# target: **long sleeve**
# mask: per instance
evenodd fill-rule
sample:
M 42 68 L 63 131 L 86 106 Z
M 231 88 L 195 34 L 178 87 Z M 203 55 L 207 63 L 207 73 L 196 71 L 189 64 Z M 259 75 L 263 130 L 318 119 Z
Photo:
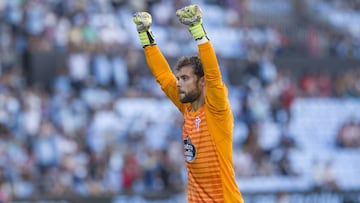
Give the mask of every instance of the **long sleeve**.
M 222 80 L 220 69 L 216 56 L 215 52 L 210 41 L 199 45 L 198 46 L 200 58 L 202 62 L 204 70 L 206 85 L 206 101 L 205 101 L 210 108 L 209 110 L 216 112 L 230 110 L 230 106 L 228 100 L 228 91 L 225 85 Z
M 184 106 L 180 101 L 177 88 L 176 85 L 176 79 L 174 75 L 171 70 L 170 66 L 165 58 L 159 49 L 157 45 L 152 45 L 154 46 L 148 46 L 144 48 L 147 63 L 149 67 L 157 82 L 160 84 L 161 88 L 169 98 L 176 106 L 181 112 L 183 112 L 185 107 Z

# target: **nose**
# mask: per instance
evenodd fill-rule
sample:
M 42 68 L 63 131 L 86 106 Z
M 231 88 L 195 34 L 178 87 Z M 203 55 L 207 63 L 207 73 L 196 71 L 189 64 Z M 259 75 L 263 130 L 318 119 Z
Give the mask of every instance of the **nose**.
M 177 80 L 176 82 L 176 86 L 179 87 L 180 87 L 180 80 Z

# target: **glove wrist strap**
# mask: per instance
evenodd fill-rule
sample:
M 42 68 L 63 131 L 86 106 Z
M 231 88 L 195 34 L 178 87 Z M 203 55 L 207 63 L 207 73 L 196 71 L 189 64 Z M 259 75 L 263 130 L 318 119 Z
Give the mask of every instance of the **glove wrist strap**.
M 202 24 L 203 23 L 198 23 L 198 24 L 191 26 L 189 26 L 189 30 L 191 33 L 194 39 L 197 40 L 202 39 L 204 37 L 208 38 L 207 37 L 207 36 Z
M 143 48 L 147 46 L 156 44 L 155 39 L 153 35 L 151 30 L 149 28 L 148 30 L 141 32 L 139 32 L 139 36 L 141 44 Z

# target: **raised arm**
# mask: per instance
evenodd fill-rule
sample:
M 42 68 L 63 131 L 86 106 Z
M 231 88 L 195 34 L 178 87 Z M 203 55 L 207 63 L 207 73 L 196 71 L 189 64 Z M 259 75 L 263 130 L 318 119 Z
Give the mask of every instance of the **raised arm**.
M 136 26 L 141 44 L 144 49 L 146 60 L 150 70 L 154 76 L 157 82 L 160 84 L 161 88 L 173 103 L 177 106 L 180 111 L 183 111 L 183 106 L 180 101 L 176 85 L 176 79 L 171 70 L 170 66 L 156 44 L 155 38 L 152 32 L 150 27 L 152 23 L 152 18 L 150 14 L 146 12 L 138 12 L 133 15 L 133 20 Z
M 197 5 L 190 5 L 178 10 L 176 14 L 178 18 L 181 23 L 187 25 L 191 34 L 198 45 L 199 54 L 203 67 L 205 76 L 206 86 L 206 98 L 205 102 L 210 108 L 209 110 L 215 111 L 219 112 L 220 111 L 230 110 L 230 106 L 228 100 L 228 91 L 224 83 L 223 83 L 220 70 L 214 49 L 208 37 L 203 25 L 201 8 Z

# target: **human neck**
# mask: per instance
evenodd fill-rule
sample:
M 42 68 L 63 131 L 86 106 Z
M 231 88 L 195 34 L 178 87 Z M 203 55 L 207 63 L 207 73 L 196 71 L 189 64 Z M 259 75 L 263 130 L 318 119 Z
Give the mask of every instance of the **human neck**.
M 202 94 L 197 100 L 191 103 L 193 113 L 194 112 L 195 112 L 202 106 L 203 106 L 205 99 L 204 95 Z

